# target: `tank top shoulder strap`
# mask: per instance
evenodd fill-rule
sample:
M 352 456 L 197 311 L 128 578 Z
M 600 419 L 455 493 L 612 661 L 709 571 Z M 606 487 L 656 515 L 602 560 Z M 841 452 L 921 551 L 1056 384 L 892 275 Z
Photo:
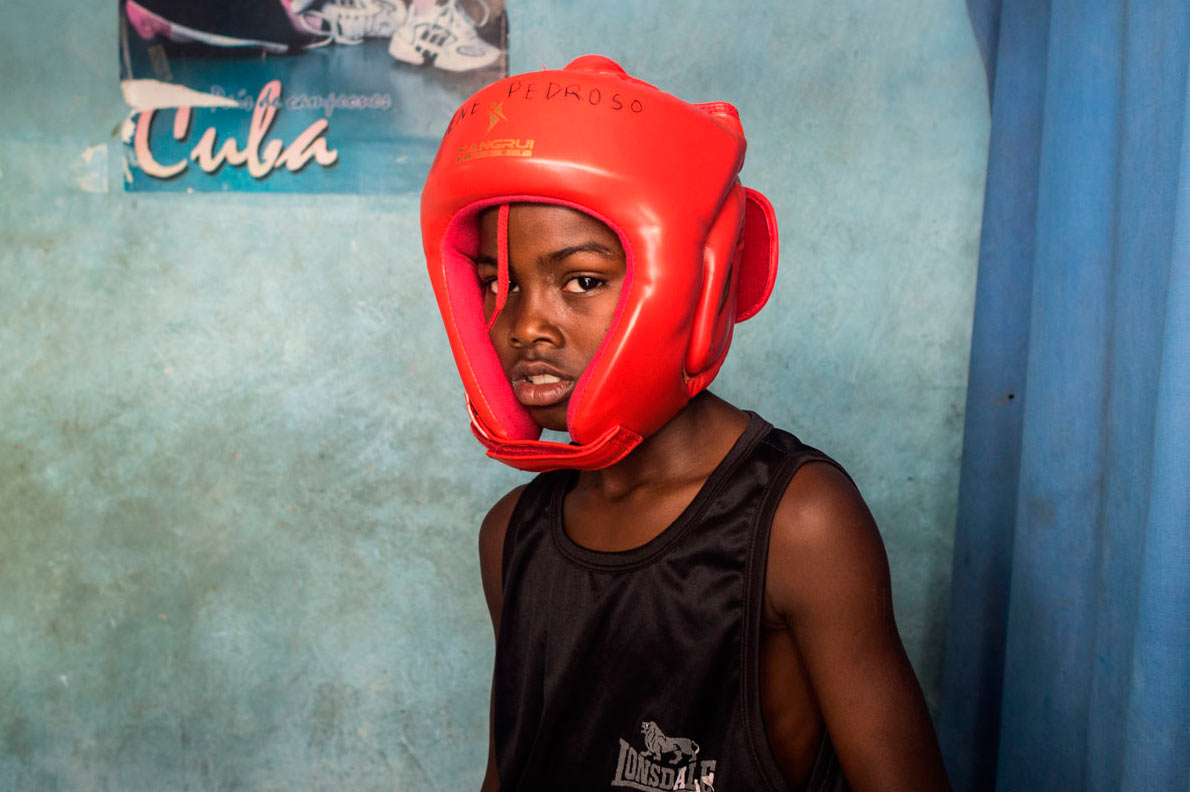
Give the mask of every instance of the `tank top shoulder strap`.
M 804 443 L 794 435 L 782 429 L 771 427 L 758 444 L 752 455 L 752 462 L 764 469 L 767 481 L 764 487 L 764 504 L 759 515 L 760 527 L 766 539 L 773 515 L 793 476 L 807 463 L 815 462 L 828 464 L 835 468 L 854 483 L 847 471 L 835 460 L 823 452 Z
M 564 470 L 539 473 L 528 483 L 518 499 L 511 514 L 504 539 L 502 557 L 502 579 L 506 578 L 508 564 L 514 548 L 523 536 L 534 530 L 547 530 L 549 506 L 557 488 L 567 486 L 570 471 Z

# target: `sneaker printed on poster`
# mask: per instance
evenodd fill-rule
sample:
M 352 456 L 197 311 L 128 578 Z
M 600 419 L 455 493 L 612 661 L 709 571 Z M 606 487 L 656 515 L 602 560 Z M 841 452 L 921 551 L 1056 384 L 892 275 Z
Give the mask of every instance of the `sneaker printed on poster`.
M 493 20 L 492 0 L 470 0 L 482 15 L 476 20 L 462 5 L 463 0 L 277 0 L 277 6 L 270 0 L 255 7 L 245 3 L 250 13 L 229 13 L 217 3 L 196 3 L 183 0 L 126 0 L 126 11 L 130 24 L 143 39 L 163 38 L 175 43 L 196 43 L 225 48 L 259 48 L 275 53 L 328 44 L 356 45 L 368 38 L 390 39 L 389 52 L 396 60 L 416 65 L 429 65 L 456 72 L 489 67 L 502 54 L 502 48 L 483 39 L 477 31 Z M 288 27 L 282 23 L 280 11 L 288 21 Z
M 483 3 L 484 17 L 479 21 L 472 20 L 459 6 L 457 0 L 448 0 L 441 4 L 411 0 L 404 19 L 394 32 L 389 47 L 389 53 L 398 60 L 416 65 L 427 63 L 444 70 L 459 72 L 486 67 L 494 63 L 501 53 L 499 49 L 481 38 L 476 28 L 490 22 L 490 8 Z
M 488 67 L 500 57 L 501 49 L 483 39 L 477 31 L 492 20 L 491 6 L 484 0 L 473 0 L 482 15 L 477 20 L 455 0 L 324 0 L 287 0 L 293 4 L 288 10 L 300 29 L 326 36 L 335 43 L 355 44 L 372 37 L 390 39 L 388 51 L 396 60 L 415 65 L 429 65 L 449 71 L 459 72 Z

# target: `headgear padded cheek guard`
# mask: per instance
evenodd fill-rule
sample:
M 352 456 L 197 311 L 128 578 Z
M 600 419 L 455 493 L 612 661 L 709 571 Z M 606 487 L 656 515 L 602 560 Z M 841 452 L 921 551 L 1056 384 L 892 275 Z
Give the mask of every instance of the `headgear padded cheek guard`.
M 421 195 L 421 223 L 429 273 L 466 393 L 473 431 L 492 457 L 523 470 L 592 469 L 613 465 L 664 424 L 713 379 L 727 354 L 734 324 L 758 313 L 771 292 L 777 268 L 777 230 L 772 206 L 762 195 L 738 183 L 746 144 L 736 109 L 728 103 L 689 104 L 630 76 L 613 60 L 588 54 L 561 69 L 516 75 L 489 85 L 467 100 L 450 122 Z M 599 219 L 619 235 L 628 268 L 611 328 L 571 393 L 566 419 L 573 444 L 540 441 L 541 429 L 516 399 L 488 335 L 475 259 L 480 247 L 479 211 L 518 202 L 550 203 L 571 207 Z M 497 305 L 507 291 L 507 212 L 501 210 Z

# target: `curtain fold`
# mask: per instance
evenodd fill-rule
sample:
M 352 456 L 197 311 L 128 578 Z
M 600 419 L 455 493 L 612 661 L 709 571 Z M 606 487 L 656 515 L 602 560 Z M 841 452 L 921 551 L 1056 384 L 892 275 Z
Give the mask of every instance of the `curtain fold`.
M 974 325 L 939 735 L 956 790 L 1184 790 L 1190 787 L 1190 390 L 1190 121 L 1190 4 L 1183 2 L 970 0 L 976 34 L 998 38 L 980 45 L 988 60 L 992 124 Z

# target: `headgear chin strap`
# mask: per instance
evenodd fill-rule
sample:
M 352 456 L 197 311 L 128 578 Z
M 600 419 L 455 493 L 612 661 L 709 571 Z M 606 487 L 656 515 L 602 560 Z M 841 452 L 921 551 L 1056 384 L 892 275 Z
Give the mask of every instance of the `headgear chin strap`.
M 588 54 L 561 69 L 516 75 L 483 88 L 461 106 L 450 122 L 421 195 L 421 223 L 429 273 L 467 396 L 472 430 L 492 457 L 523 470 L 595 469 L 613 465 L 664 424 L 713 380 L 726 356 L 734 324 L 758 313 L 772 290 L 777 268 L 777 228 L 771 204 L 760 193 L 741 186 L 738 179 L 746 144 L 736 109 L 725 101 L 692 105 L 632 77 L 609 58 Z M 497 314 L 508 291 L 507 206 L 520 202 L 551 203 L 581 210 L 617 232 L 626 255 L 627 270 L 615 315 L 605 338 L 571 393 L 566 420 L 573 444 L 540 441 L 541 429 L 516 399 L 489 337 L 475 261 L 480 247 L 479 211 L 498 205 Z

